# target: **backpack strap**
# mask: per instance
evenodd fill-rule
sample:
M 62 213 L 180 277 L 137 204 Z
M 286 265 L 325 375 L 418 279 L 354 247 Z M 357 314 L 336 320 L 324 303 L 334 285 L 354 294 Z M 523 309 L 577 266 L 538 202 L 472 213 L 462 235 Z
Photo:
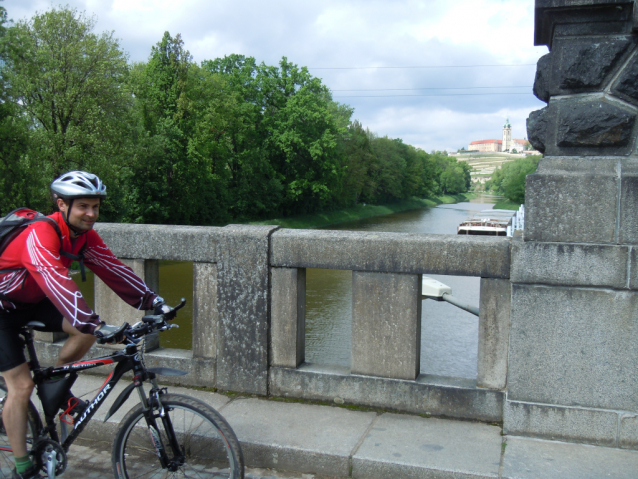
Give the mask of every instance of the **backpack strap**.
M 62 236 L 60 228 L 58 224 L 55 220 L 47 216 L 43 216 L 38 218 L 34 219 L 34 221 L 47 221 L 53 226 L 57 233 L 60 240 L 60 254 L 74 261 L 78 261 L 80 265 L 80 270 L 83 283 L 86 282 L 86 273 L 84 263 L 84 251 L 86 247 L 86 243 L 83 245 L 77 255 L 71 253 L 63 250 L 63 243 Z

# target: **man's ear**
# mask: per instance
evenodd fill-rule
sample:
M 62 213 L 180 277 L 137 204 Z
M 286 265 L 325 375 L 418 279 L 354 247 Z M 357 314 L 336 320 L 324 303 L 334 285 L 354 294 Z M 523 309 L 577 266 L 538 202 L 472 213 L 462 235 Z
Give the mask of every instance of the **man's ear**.
M 59 198 L 56 200 L 59 211 L 64 212 L 66 212 L 67 206 L 67 205 L 63 199 L 61 198 Z

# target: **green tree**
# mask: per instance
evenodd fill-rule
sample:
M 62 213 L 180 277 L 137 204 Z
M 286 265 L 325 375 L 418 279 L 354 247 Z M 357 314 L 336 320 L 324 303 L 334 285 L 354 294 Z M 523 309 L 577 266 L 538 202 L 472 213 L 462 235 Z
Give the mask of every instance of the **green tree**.
M 491 191 L 495 193 L 504 195 L 508 199 L 517 203 L 524 203 L 525 199 L 525 184 L 526 176 L 535 172 L 537 168 L 541 156 L 531 156 L 524 158 L 519 158 L 513 161 L 502 164 L 493 174 L 490 180 L 486 181 L 486 191 Z
M 13 118 L 26 118 L 29 124 L 29 153 L 23 156 L 24 167 L 30 172 L 28 191 L 22 193 L 32 207 L 46 208 L 49 181 L 67 170 L 80 169 L 89 170 L 103 177 L 112 191 L 116 190 L 127 148 L 126 140 L 128 99 L 121 85 L 127 73 L 127 60 L 112 33 L 96 34 L 92 32 L 96 20 L 74 9 L 61 8 L 35 15 L 30 21 L 20 21 L 6 31 L 6 61 L 3 76 L 7 86 L 7 99 L 17 111 Z M 105 206 L 105 214 L 117 209 L 119 195 L 115 194 Z

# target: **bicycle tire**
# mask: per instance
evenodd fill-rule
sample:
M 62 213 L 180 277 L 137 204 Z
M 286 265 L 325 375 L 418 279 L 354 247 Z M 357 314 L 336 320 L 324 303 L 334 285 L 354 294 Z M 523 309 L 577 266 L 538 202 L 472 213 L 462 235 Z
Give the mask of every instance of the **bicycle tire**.
M 209 405 L 191 397 L 174 394 L 161 395 L 161 402 L 170 417 L 179 443 L 186 455 L 184 464 L 176 471 L 172 472 L 162 468 L 152 442 L 141 404 L 133 408 L 122 420 L 116 434 L 112 451 L 112 461 L 114 477 L 118 479 L 133 479 L 138 477 L 169 478 L 244 479 L 244 463 L 241 448 L 235 434 L 224 418 Z M 172 454 L 162 422 L 158 419 L 157 424 L 160 429 L 160 436 L 170 458 Z
M 11 478 L 13 469 L 15 468 L 13 454 L 2 420 L 2 412 L 7 393 L 7 388 L 4 379 L 0 377 L 0 478 Z M 38 433 L 41 428 L 41 420 L 36 408 L 30 400 L 29 402 L 27 417 L 27 449 L 30 449 L 33 444 L 33 438 L 37 437 Z

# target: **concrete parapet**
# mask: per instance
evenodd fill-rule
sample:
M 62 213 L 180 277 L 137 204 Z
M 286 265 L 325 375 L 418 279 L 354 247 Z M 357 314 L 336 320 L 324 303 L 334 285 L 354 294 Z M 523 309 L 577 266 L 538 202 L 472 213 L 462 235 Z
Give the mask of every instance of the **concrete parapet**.
M 509 398 L 513 400 L 552 404 L 632 411 L 636 411 L 636 397 L 638 393 L 638 376 L 634 373 L 638 368 L 638 293 L 634 292 L 582 288 L 523 285 L 513 284 L 512 289 L 512 306 L 508 379 Z
M 619 289 L 636 288 L 629 284 L 627 276 L 630 266 L 630 252 L 632 248 L 627 246 L 563 243 L 524 242 L 519 239 L 514 239 L 512 243 L 512 258 L 511 281 L 515 283 L 580 286 L 602 287 Z
M 304 361 L 305 349 L 305 305 L 306 283 L 306 270 L 302 268 L 271 268 L 272 291 L 271 324 L 271 366 L 296 368 Z
M 98 223 L 95 228 L 104 241 L 115 255 L 121 258 L 139 258 L 203 262 L 218 262 L 217 249 L 224 228 L 214 227 L 184 226 Z
M 508 278 L 510 267 L 510 238 L 447 235 L 305 230 L 284 229 L 272 234 L 271 261 L 272 266 L 282 267 L 342 269 L 361 271 L 421 274 L 435 274 Z
M 413 275 L 360 272 L 356 270 L 353 274 L 352 344 L 351 370 L 353 374 L 358 374 L 400 379 L 416 379 L 419 373 L 421 343 L 421 275 Z
M 501 422 L 504 396 L 503 392 L 476 388 L 475 381 L 421 375 L 416 381 L 382 378 L 352 374 L 345 368 L 318 366 L 304 364 L 299 369 L 277 368 L 270 368 L 270 395 L 313 400 L 343 402 L 347 403 L 412 413 L 489 422 Z
M 510 328 L 511 292 L 511 283 L 507 280 L 482 278 L 480 286 L 479 331 L 477 370 L 477 386 L 490 389 L 501 390 L 505 389 L 507 382 L 507 364 Z

